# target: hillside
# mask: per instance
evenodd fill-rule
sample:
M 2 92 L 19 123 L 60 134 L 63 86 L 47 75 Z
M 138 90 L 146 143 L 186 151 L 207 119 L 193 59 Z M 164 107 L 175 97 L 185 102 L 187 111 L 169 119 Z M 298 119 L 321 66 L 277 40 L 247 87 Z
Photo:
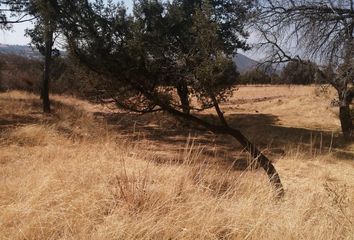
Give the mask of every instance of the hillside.
M 41 114 L 39 96 L 17 91 L 0 93 L 0 239 L 202 239 L 351 239 L 354 235 L 354 169 L 353 155 L 354 145 L 345 145 L 340 139 L 336 108 L 329 107 L 330 96 L 317 94 L 314 87 L 249 87 L 240 87 L 230 102 L 222 107 L 233 126 L 241 128 L 274 161 L 286 188 L 286 194 L 283 200 L 275 200 L 273 191 L 264 173 L 247 165 L 250 160 L 233 140 L 196 129 L 186 129 L 168 115 L 157 113 L 141 116 L 116 110 L 114 114 L 109 109 L 67 96 L 54 96 L 54 114 L 46 115 Z M 209 112 L 203 112 L 204 117 L 211 117 Z
M 20 45 L 10 45 L 0 44 L 0 54 L 12 54 L 26 57 L 31 58 L 37 59 L 41 58 L 41 56 L 39 52 L 35 50 L 28 46 Z M 239 53 L 234 58 L 234 62 L 236 63 L 238 71 L 242 73 L 254 68 L 259 64 L 258 62 L 244 55 Z M 66 54 L 63 51 L 62 54 Z
M 256 61 L 242 54 L 238 53 L 235 57 L 234 55 L 233 61 L 236 63 L 237 69 L 240 73 L 242 73 L 246 72 L 255 68 L 259 65 L 259 62 Z
M 12 45 L 0 44 L 0 54 L 10 54 L 17 55 L 33 59 L 38 59 L 42 57 L 38 51 L 32 49 L 31 47 L 22 45 Z

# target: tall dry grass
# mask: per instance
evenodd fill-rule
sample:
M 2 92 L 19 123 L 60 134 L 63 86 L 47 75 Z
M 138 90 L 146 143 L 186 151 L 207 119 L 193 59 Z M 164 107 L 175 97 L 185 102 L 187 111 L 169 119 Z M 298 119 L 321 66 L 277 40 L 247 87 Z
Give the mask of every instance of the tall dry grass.
M 92 115 L 74 107 L 57 106 L 53 116 L 43 116 L 36 113 L 37 96 L 16 92 L 0 94 L 1 120 L 2 124 L 0 142 L 0 239 L 354 239 L 354 185 L 353 162 L 334 159 L 333 153 L 309 156 L 295 148 L 289 149 L 291 153 L 277 159 L 277 165 L 287 190 L 285 198 L 276 201 L 263 171 L 236 171 L 230 166 L 211 164 L 203 153 L 208 146 L 195 145 L 192 139 L 187 140 L 184 148 L 175 159 L 161 163 L 155 153 L 147 150 L 139 142 L 135 142 L 111 132 L 105 123 L 94 119 Z M 20 121 L 24 116 L 32 121 Z

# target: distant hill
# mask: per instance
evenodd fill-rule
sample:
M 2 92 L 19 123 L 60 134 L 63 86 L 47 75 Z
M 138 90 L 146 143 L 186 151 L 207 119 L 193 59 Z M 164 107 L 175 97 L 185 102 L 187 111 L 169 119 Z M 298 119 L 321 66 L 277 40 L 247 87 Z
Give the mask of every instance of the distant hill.
M 30 46 L 22 45 L 11 45 L 1 44 L 0 42 L 0 54 L 12 54 L 26 57 L 32 59 L 39 59 L 42 57 L 40 53 L 36 50 L 32 49 Z M 259 63 L 256 61 L 242 54 L 238 53 L 233 59 L 236 64 L 237 68 L 237 70 L 241 73 L 243 73 L 256 67 Z
M 239 53 L 234 56 L 233 61 L 236 63 L 237 69 L 240 73 L 244 73 L 252 69 L 256 68 L 259 63 L 259 62 L 256 61 L 242 54 Z
M 29 46 L 23 45 L 12 45 L 0 44 L 0 54 L 10 54 L 17 55 L 25 57 L 32 59 L 37 59 L 41 58 L 41 53 L 40 55 L 39 51 L 33 49 Z

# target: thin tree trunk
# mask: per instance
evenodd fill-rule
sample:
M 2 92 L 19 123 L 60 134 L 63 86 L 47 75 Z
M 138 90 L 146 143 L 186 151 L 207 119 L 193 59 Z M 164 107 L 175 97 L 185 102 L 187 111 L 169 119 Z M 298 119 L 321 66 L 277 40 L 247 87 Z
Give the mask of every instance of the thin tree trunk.
M 238 130 L 228 127 L 227 130 L 229 133 L 229 135 L 233 136 L 250 154 L 266 172 L 268 176 L 270 181 L 274 186 L 276 190 L 276 195 L 281 198 L 284 194 L 284 189 L 279 175 L 273 164 L 271 162 L 256 146 L 252 143 Z
M 42 100 L 43 104 L 43 109 L 44 113 L 50 113 L 50 105 L 49 92 L 50 74 L 52 55 L 53 36 L 53 32 L 50 30 L 46 29 L 45 36 L 45 60 L 43 74 L 42 88 L 41 95 Z M 48 26 L 45 27 L 48 28 Z
M 211 96 L 213 103 L 214 107 L 221 122 L 225 127 L 228 127 L 228 124 L 224 116 L 224 114 L 221 110 L 217 101 L 216 97 L 213 95 L 211 95 Z
M 159 105 L 165 110 L 173 115 L 178 116 L 191 121 L 206 128 L 216 134 L 230 135 L 236 139 L 240 143 L 242 147 L 250 153 L 250 154 L 265 171 L 271 183 L 274 187 L 276 191 L 276 196 L 281 197 L 285 194 L 283 186 L 279 175 L 277 171 L 274 166 L 268 158 L 252 143 L 238 130 L 227 126 L 222 126 L 211 124 L 197 117 L 183 113 L 163 104 Z
M 136 85 L 137 89 L 144 93 L 147 97 L 155 102 L 165 111 L 173 115 L 195 123 L 196 124 L 204 127 L 208 130 L 216 134 L 220 134 L 227 135 L 234 137 L 250 154 L 265 171 L 267 174 L 271 184 L 273 185 L 276 191 L 276 196 L 280 198 L 280 197 L 284 196 L 285 192 L 279 175 L 277 171 L 274 166 L 268 158 L 252 143 L 238 130 L 227 126 L 223 126 L 212 124 L 197 117 L 191 114 L 187 114 L 172 107 L 160 100 L 157 94 L 153 94 L 149 92 L 145 89 L 138 85 Z
M 237 140 L 250 154 L 266 172 L 271 182 L 275 187 L 277 191 L 277 196 L 280 197 L 284 195 L 284 190 L 279 175 L 274 166 L 268 158 L 252 143 L 238 130 L 234 129 L 229 126 L 219 105 L 215 96 L 211 95 L 212 100 L 216 111 L 221 122 L 224 126 L 227 131 L 226 132 Z
M 189 95 L 187 83 L 183 80 L 181 79 L 178 84 L 177 88 L 177 92 L 179 96 L 183 112 L 186 114 L 190 114 L 190 108 Z

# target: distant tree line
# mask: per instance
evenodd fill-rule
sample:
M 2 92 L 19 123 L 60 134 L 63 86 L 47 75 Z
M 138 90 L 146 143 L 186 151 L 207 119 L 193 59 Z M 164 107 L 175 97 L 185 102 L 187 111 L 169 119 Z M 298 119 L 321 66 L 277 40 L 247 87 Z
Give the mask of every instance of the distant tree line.
M 242 84 L 288 84 L 301 85 L 320 84 L 324 84 L 327 82 L 318 76 L 319 67 L 316 64 L 309 61 L 300 62 L 290 61 L 283 67 L 278 71 L 272 68 L 270 70 L 262 66 L 252 69 L 242 74 L 239 78 L 238 82 Z
M 91 100 L 98 99 L 94 96 L 100 82 L 97 80 L 97 76 L 93 77 L 95 73 L 83 68 L 78 62 L 68 56 L 58 56 L 53 59 L 53 65 L 50 72 L 51 86 L 51 92 L 60 94 L 65 93 L 71 94 Z M 289 62 L 278 72 L 271 68 L 270 69 L 262 67 L 255 68 L 234 77 L 232 84 L 296 84 L 300 85 L 319 84 L 323 84 L 327 83 L 317 75 L 317 65 L 310 62 L 304 64 L 296 62 Z M 36 59 L 30 59 L 22 56 L 10 54 L 0 54 L 0 65 L 1 71 L 0 86 L 0 90 L 10 90 L 12 89 L 25 90 L 38 93 L 41 88 L 41 74 L 43 66 L 43 61 Z M 170 84 L 166 82 L 166 87 Z
M 93 72 L 88 71 L 80 66 L 75 60 L 65 56 L 61 56 L 53 59 L 53 65 L 49 76 L 51 80 L 51 87 L 50 92 L 57 94 L 69 94 L 92 101 L 97 100 L 95 93 L 98 85 L 101 81 L 99 77 Z M 39 94 L 41 93 L 42 75 L 44 61 L 34 58 L 28 58 L 23 56 L 12 54 L 0 54 L 0 91 L 15 90 L 23 90 Z

